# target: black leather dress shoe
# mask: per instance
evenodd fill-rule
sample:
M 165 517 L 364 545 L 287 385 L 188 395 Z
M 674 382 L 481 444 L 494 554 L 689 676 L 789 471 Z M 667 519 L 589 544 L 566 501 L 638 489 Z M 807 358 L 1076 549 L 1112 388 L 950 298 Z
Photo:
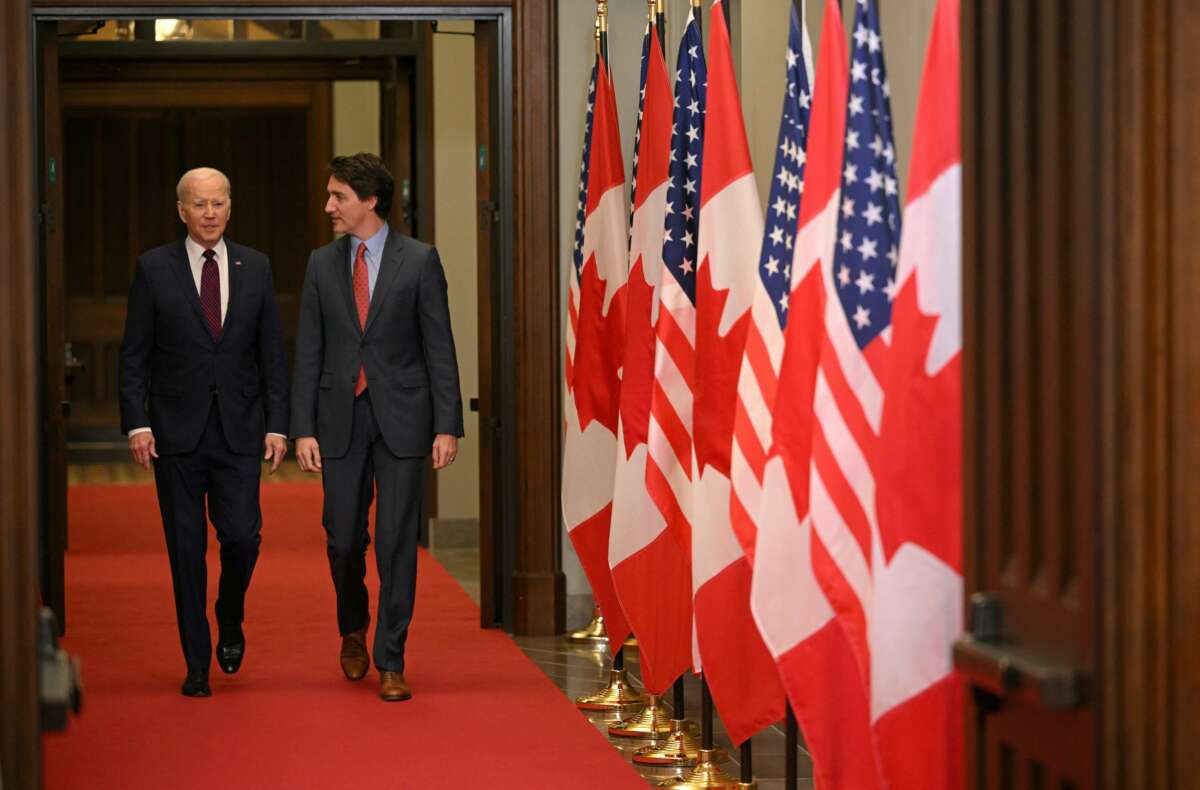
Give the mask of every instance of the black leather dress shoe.
M 208 670 L 189 670 L 181 688 L 181 692 L 184 696 L 193 697 L 210 697 L 212 693 L 209 685 Z
M 236 632 L 220 635 L 215 650 L 217 664 L 225 674 L 232 674 L 237 672 L 243 660 L 245 649 L 245 639 L 240 627 Z

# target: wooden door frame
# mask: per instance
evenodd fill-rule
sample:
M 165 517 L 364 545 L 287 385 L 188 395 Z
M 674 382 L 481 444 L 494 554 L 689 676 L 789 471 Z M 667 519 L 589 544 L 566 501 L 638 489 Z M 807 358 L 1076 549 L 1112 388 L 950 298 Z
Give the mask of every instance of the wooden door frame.
M 498 324 L 504 347 L 522 352 L 504 373 L 500 409 L 511 416 L 502 427 L 501 468 L 521 469 L 512 491 L 503 491 L 504 535 L 513 543 L 512 628 L 521 634 L 551 634 L 563 631 L 565 585 L 561 568 L 559 347 L 557 151 L 557 2 L 550 0 L 382 0 L 367 6 L 348 0 L 227 0 L 218 6 L 148 0 L 11 0 L 0 5 L 0 46 L 7 76 L 2 108 L 11 122 L 0 126 L 0 141 L 6 152 L 1 170 L 9 187 L 0 214 L 0 418 L 6 449 L 0 475 L 0 712 L 0 759 L 5 787 L 40 786 L 40 744 L 36 690 L 37 535 L 45 513 L 39 501 L 41 443 L 37 428 L 45 372 L 39 344 L 43 313 L 37 302 L 41 273 L 34 269 L 39 236 L 36 212 L 38 146 L 34 140 L 36 20 L 153 16 L 247 18 L 489 19 L 496 22 L 502 112 L 495 161 L 501 168 L 499 242 L 505 285 Z

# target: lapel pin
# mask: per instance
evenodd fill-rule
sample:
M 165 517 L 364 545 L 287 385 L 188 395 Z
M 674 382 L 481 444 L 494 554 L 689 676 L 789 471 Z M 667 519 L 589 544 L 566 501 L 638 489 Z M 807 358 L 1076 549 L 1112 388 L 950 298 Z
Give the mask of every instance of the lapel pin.
M 243 263 L 239 260 L 237 260 L 234 265 L 237 266 L 241 266 L 242 264 Z

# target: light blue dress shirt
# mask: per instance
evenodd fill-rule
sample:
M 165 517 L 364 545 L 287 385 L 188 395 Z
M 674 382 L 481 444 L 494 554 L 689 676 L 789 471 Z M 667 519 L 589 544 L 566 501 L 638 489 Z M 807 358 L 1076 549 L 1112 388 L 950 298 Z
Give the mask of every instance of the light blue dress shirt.
M 353 281 L 354 266 L 359 245 L 365 242 L 367 246 L 366 257 L 369 285 L 369 296 L 373 296 L 375 286 L 380 269 L 382 255 L 384 251 L 389 233 L 389 225 L 385 222 L 379 231 L 368 239 L 364 240 L 352 235 L 349 254 L 349 260 L 351 279 Z

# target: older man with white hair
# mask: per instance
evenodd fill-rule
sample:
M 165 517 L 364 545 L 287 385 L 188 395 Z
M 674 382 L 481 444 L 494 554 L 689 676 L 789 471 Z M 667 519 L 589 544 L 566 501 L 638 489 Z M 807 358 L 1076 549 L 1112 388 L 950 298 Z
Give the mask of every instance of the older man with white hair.
M 261 521 L 259 490 L 261 474 L 260 451 L 275 471 L 286 452 L 289 421 L 288 373 L 269 259 L 264 254 L 224 238 L 232 209 L 229 178 L 213 168 L 196 168 L 184 174 L 177 187 L 177 210 L 187 232 L 183 239 L 145 252 L 136 261 L 120 355 L 119 393 L 122 424 L 134 459 L 146 468 L 153 466 L 172 576 L 177 621 L 187 669 L 181 693 L 191 697 L 210 697 L 209 670 L 213 650 L 206 610 L 206 569 L 207 521 L 211 518 L 220 546 L 221 573 L 215 611 L 218 626 L 217 663 L 226 674 L 238 671 L 245 652 L 244 599 L 259 552 Z

